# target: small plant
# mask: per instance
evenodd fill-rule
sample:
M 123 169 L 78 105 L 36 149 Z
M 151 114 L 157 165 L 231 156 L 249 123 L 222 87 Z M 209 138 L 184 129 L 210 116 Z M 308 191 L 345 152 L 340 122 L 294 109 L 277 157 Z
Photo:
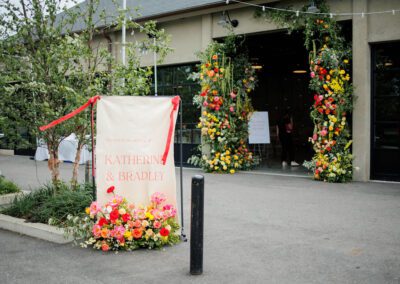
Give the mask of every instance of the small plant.
M 7 180 L 3 177 L 0 176 L 0 195 L 2 195 L 7 194 L 20 192 L 20 190 L 18 186 L 12 182 L 8 180 Z

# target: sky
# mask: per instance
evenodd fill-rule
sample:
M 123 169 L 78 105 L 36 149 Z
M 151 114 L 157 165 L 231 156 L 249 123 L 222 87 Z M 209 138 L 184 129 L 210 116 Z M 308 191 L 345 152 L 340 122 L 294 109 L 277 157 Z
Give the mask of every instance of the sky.
M 74 5 L 75 4 L 71 2 L 74 2 L 70 0 L 61 0 L 61 5 L 64 5 L 62 6 L 66 5 L 68 8 Z M 19 0 L 11 0 L 12 3 L 18 4 L 21 1 Z M 85 1 L 83 0 L 78 0 L 75 2 L 79 3 Z M 0 0 L 0 2 L 2 2 L 5 0 Z

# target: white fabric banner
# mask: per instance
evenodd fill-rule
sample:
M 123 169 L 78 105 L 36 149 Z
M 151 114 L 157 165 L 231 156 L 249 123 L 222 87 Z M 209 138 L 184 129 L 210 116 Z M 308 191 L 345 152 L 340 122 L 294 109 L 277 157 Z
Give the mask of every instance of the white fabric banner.
M 124 197 L 132 204 L 147 206 L 150 202 L 150 196 L 155 192 L 161 192 L 166 195 L 168 203 L 176 207 L 176 182 L 173 147 L 174 141 L 174 128 L 178 111 L 179 97 L 142 97 L 112 96 L 108 97 L 102 96 L 97 103 L 97 126 L 96 145 L 96 171 L 97 199 L 100 205 L 105 204 L 112 197 L 105 191 L 111 186 L 115 186 L 115 193 Z M 168 146 L 169 152 L 164 166 L 162 160 L 165 155 L 168 136 L 170 131 L 172 136 Z

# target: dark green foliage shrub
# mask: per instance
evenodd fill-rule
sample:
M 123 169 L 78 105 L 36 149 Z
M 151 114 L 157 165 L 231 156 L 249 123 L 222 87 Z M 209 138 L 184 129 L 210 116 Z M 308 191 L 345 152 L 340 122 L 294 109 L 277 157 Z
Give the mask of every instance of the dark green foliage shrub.
M 69 214 L 78 215 L 84 213 L 85 208 L 89 206 L 92 201 L 92 185 L 81 185 L 74 188 L 73 190 L 65 184 L 58 184 L 58 186 L 51 185 L 47 185 L 21 197 L 16 198 L 10 207 L 4 209 L 2 213 L 15 217 L 27 219 L 25 220 L 32 222 L 48 223 L 51 218 L 52 220 L 52 224 L 60 224 L 64 222 Z

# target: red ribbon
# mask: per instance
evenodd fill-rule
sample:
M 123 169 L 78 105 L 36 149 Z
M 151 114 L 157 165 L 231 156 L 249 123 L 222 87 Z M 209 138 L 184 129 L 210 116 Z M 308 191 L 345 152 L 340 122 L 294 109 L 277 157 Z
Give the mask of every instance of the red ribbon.
M 167 140 L 166 145 L 162 159 L 162 162 L 164 166 L 165 164 L 168 156 L 173 133 L 174 129 L 174 112 L 178 109 L 180 101 L 180 97 L 178 96 L 174 96 L 171 101 L 173 105 L 173 107 L 170 113 L 170 122 Z
M 43 131 L 53 127 L 73 117 L 78 114 L 84 110 L 89 106 L 95 104 L 100 97 L 101 96 L 97 95 L 95 96 L 90 98 L 85 104 L 71 112 L 64 116 L 60 118 L 55 120 L 48 124 L 44 126 L 39 127 L 40 131 Z

